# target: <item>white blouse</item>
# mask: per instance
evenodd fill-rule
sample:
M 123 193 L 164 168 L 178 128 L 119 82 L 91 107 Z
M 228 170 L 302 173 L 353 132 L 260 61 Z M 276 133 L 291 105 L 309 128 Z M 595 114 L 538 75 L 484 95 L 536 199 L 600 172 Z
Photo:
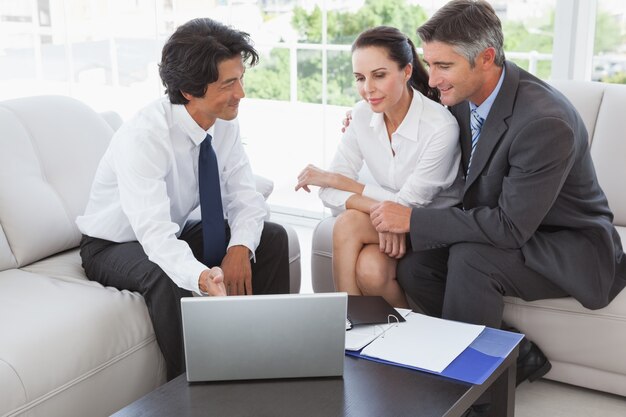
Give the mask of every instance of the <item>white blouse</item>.
M 414 94 L 407 115 L 389 140 L 382 112 L 374 113 L 366 101 L 357 102 L 352 111 L 352 120 L 344 135 L 328 170 L 356 180 L 364 162 L 377 184 L 366 183 L 362 195 L 378 201 L 388 200 L 412 207 L 450 207 L 460 202 L 463 183 L 460 166 L 461 152 L 459 142 L 459 128 L 455 119 L 445 107 L 425 97 L 418 90 L 413 90 Z M 345 203 L 353 193 L 331 188 L 320 188 L 319 195 L 325 205 L 335 212 L 345 210 Z

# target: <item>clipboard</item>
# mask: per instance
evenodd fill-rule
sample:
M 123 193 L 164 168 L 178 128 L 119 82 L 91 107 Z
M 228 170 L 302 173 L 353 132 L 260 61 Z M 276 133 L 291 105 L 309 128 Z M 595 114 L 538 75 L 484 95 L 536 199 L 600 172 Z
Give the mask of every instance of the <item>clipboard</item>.
M 347 319 L 346 328 L 349 329 L 356 325 L 387 324 L 391 321 L 400 322 L 404 322 L 405 318 L 400 314 L 381 296 L 362 296 L 348 295 L 347 308 Z M 395 318 L 390 320 L 390 315 Z

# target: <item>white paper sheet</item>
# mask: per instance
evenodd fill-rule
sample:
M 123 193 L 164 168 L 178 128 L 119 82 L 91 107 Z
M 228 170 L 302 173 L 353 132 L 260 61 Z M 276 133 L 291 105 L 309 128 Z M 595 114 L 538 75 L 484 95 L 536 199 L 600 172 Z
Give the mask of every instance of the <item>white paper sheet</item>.
M 412 313 L 406 317 L 406 322 L 395 325 L 384 333 L 384 337 L 378 337 L 362 350 L 362 355 L 416 367 L 436 372 L 441 372 L 464 350 L 474 341 L 483 330 L 484 326 L 473 325 L 430 317 L 422 314 Z

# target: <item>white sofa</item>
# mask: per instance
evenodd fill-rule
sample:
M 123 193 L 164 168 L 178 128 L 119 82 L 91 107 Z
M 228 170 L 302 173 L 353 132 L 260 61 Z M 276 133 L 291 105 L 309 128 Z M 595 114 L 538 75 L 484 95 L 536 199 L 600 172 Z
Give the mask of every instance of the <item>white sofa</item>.
M 0 102 L 0 252 L 0 416 L 62 417 L 107 416 L 157 387 L 165 381 L 164 361 L 157 344 L 143 298 L 135 293 L 104 287 L 85 278 L 77 248 L 81 236 L 73 220 L 83 212 L 98 162 L 121 119 L 114 112 L 100 115 L 77 100 L 58 96 L 42 96 Z M 289 235 L 291 292 L 300 292 L 300 257 L 299 244 L 294 230 L 286 225 Z M 270 181 L 258 179 L 257 186 L 267 196 L 273 187 Z
M 525 302 L 520 299 L 507 297 L 504 315 L 505 322 L 519 329 L 538 344 L 549 358 L 553 366 L 545 378 L 626 396 L 626 291 L 620 293 L 608 307 L 594 311 L 584 308 L 573 298 L 551 299 L 534 302 Z M 565 94 L 579 111 L 589 132 L 592 153 L 599 181 L 608 198 L 610 206 L 615 216 L 614 221 L 623 243 L 626 244 L 626 193 L 623 182 L 626 177 L 626 119 L 624 112 L 626 105 L 626 86 L 592 82 L 554 81 L 553 85 Z M 334 291 L 332 276 L 332 229 L 335 217 L 327 217 L 318 224 L 313 234 L 311 262 L 313 288 L 316 293 Z

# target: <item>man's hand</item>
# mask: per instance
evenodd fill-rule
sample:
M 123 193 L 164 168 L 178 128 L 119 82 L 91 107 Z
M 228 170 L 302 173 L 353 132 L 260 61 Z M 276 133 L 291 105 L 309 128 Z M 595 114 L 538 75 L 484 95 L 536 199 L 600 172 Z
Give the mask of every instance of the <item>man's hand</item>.
M 370 215 L 372 223 L 377 232 L 382 233 L 388 232 L 397 233 L 407 233 L 410 229 L 411 208 L 395 203 L 388 201 L 384 201 L 374 206 L 373 205 Z
M 399 259 L 403 257 L 406 252 L 406 240 L 405 234 L 401 233 L 401 234 L 385 232 L 383 233 L 379 233 L 379 241 L 380 251 L 386 254 L 392 258 Z
M 345 117 L 342 122 L 343 125 L 341 130 L 343 134 L 344 133 L 348 127 L 352 119 L 351 110 L 348 110 L 346 113 Z
M 309 185 L 313 185 L 322 187 L 326 187 L 330 186 L 330 178 L 332 174 L 313 165 L 309 164 L 298 176 L 298 182 L 294 190 L 297 191 L 301 188 L 305 190 L 306 192 L 310 192 Z
M 221 267 L 224 274 L 224 280 L 226 287 L 226 291 L 228 295 L 252 295 L 252 277 L 251 266 L 249 257 L 250 253 L 247 247 L 241 245 L 237 245 L 229 248 L 225 256 L 222 261 Z
M 224 283 L 224 275 L 222 269 L 219 267 L 215 267 L 208 269 L 204 270 L 201 274 L 198 282 L 200 291 L 211 296 L 223 296 L 227 295 Z

